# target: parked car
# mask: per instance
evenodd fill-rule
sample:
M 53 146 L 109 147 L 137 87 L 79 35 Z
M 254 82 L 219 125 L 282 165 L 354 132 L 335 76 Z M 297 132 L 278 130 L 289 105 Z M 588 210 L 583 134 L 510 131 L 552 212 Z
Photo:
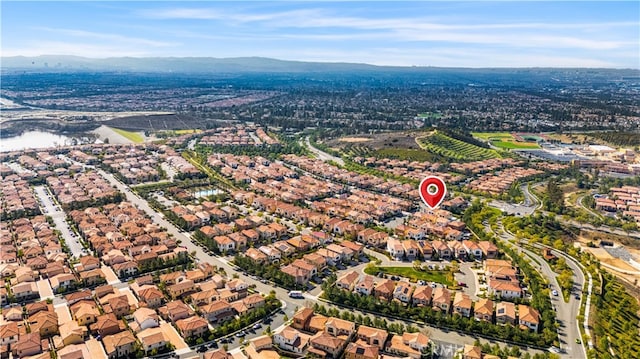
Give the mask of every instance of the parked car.
M 462 287 L 466 287 L 467 286 L 466 283 L 462 282 L 459 282 L 458 285 Z
M 557 290 L 553 289 L 555 290 L 552 290 L 553 297 L 554 296 L 558 296 L 558 294 Z

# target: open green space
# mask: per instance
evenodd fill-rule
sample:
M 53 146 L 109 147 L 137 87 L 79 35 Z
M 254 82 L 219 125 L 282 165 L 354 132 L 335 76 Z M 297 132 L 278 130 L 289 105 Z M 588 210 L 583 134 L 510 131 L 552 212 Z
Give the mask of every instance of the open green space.
M 541 147 L 540 146 L 533 142 L 521 142 L 499 141 L 493 141 L 492 139 L 491 144 L 496 147 L 506 149 L 538 149 Z
M 415 139 L 420 147 L 428 151 L 455 161 L 475 161 L 501 157 L 499 153 L 496 150 L 484 148 L 447 136 L 437 131 L 436 130 L 433 134 Z
M 111 127 L 114 131 L 126 138 L 135 143 L 140 143 L 144 142 L 144 138 L 138 133 L 124 130 L 122 129 Z
M 473 132 L 472 135 L 477 138 L 484 141 L 490 141 L 493 146 L 504 149 L 539 149 L 540 147 L 535 141 L 543 138 L 533 135 L 526 135 L 522 137 L 526 139 L 531 138 L 530 142 L 520 142 L 515 139 L 511 133 L 505 132 Z
M 454 285 L 449 271 L 424 270 L 417 270 L 412 267 L 389 267 L 367 266 L 364 270 L 366 274 L 372 275 L 376 275 L 380 272 L 389 275 L 393 275 L 407 278 L 414 282 L 421 280 L 440 283 L 449 286 Z

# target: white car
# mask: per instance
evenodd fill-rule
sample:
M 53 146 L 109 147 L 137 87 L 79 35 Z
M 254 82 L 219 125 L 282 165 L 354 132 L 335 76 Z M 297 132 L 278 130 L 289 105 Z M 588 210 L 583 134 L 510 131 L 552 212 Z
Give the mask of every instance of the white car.
M 552 292 L 553 296 L 558 296 L 558 294 L 557 290 L 554 289 Z

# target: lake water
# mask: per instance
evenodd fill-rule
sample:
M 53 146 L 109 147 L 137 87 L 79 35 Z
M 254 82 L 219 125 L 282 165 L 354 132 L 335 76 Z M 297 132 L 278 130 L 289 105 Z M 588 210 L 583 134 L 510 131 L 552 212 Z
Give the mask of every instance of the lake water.
M 72 138 L 62 135 L 39 131 L 29 131 L 14 137 L 0 138 L 0 152 L 6 152 L 27 149 L 56 147 L 57 146 L 71 145 Z

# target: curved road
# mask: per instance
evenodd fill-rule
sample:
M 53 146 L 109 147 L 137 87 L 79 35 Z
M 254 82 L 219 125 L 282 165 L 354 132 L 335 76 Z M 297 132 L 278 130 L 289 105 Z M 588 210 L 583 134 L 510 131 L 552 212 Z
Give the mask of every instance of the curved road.
M 582 344 L 577 344 L 576 339 L 581 339 L 581 335 L 578 328 L 577 317 L 579 315 L 582 296 L 577 299 L 574 297 L 574 293 L 581 293 L 585 280 L 584 274 L 581 269 L 574 261 L 571 257 L 557 250 L 552 250 L 553 254 L 559 257 L 561 256 L 565 258 L 568 265 L 573 270 L 573 291 L 569 298 L 569 302 L 564 302 L 561 291 L 556 280 L 557 275 L 540 255 L 522 247 L 518 246 L 518 250 L 535 260 L 532 264 L 538 271 L 550 284 L 550 288 L 555 289 L 559 292 L 559 295 L 550 297 L 552 305 L 556 311 L 556 317 L 560 324 L 558 331 L 559 339 L 561 343 L 561 348 L 565 350 L 562 357 L 573 358 L 586 358 L 586 353 Z M 515 240 L 515 236 L 502 227 L 503 233 L 496 237 L 506 243 Z
M 323 161 L 333 161 L 337 163 L 342 166 L 344 165 L 344 161 L 339 157 L 334 156 L 315 147 L 311 145 L 310 141 L 309 140 L 309 136 L 307 136 L 304 141 L 304 145 L 312 152 L 317 156 L 317 158 Z
M 534 194 L 530 192 L 527 184 L 522 184 L 521 189 L 525 197 L 525 203 L 538 203 L 536 210 L 538 210 L 546 215 L 553 215 L 560 221 L 583 230 L 588 230 L 597 231 L 619 235 L 640 238 L 640 231 L 630 231 L 628 232 L 617 228 L 613 228 L 604 225 L 597 227 L 591 224 L 578 222 L 574 220 L 562 218 L 562 217 L 550 212 L 542 210 L 542 202 Z M 579 197 L 578 204 L 582 206 L 582 197 Z M 540 182 L 532 185 L 533 186 L 539 185 L 544 182 Z M 584 206 L 583 206 L 586 210 L 591 210 Z

